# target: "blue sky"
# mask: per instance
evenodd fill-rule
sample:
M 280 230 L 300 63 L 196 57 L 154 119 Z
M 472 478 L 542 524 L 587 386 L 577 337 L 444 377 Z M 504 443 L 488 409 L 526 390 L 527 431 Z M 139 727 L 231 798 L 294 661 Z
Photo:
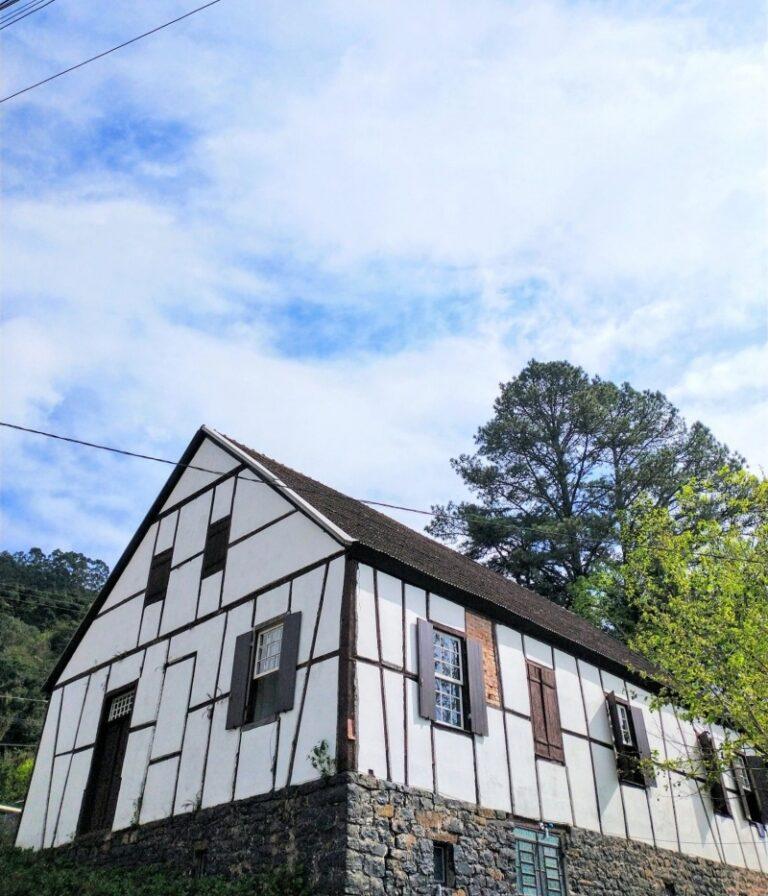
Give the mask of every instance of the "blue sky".
M 471 448 L 473 432 L 487 418 L 500 381 L 511 378 L 529 358 L 567 358 L 595 374 L 666 392 L 690 419 L 700 418 L 757 468 L 768 465 L 765 210 L 766 137 L 760 112 L 767 104 L 762 3 L 505 2 L 259 3 L 225 0 L 187 21 L 2 106 L 2 408 L 6 420 L 175 458 L 203 421 L 355 495 L 426 507 L 462 495 L 447 459 Z M 76 548 L 113 563 L 168 473 L 161 467 L 2 432 L 2 547 Z M 63 0 L 1 32 L 6 94 L 190 9 L 181 1 L 101 7 Z

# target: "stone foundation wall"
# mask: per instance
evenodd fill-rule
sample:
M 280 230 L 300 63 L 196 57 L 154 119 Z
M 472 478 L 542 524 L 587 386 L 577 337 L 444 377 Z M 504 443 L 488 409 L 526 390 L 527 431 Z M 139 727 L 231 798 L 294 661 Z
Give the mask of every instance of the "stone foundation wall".
M 448 893 L 454 896 L 513 896 L 517 893 L 513 817 L 357 774 L 349 774 L 149 824 L 110 834 L 90 834 L 59 850 L 81 862 L 128 867 L 163 864 L 191 872 L 236 876 L 259 872 L 287 864 L 301 865 L 308 872 L 315 896 L 434 896 L 433 855 L 435 841 L 452 844 L 455 880 Z M 569 896 L 697 896 L 768 896 L 768 876 L 578 829 L 561 830 Z

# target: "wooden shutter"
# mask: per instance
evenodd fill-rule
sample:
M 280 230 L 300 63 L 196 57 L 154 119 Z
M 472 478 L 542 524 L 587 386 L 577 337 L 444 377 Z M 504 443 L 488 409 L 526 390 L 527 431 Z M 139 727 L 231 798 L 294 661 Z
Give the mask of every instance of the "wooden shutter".
M 169 549 L 158 554 L 152 559 L 149 576 L 145 600 L 145 604 L 163 600 L 166 594 L 171 569 L 172 549 Z
M 644 782 L 647 787 L 656 787 L 656 774 L 654 769 L 650 763 L 653 757 L 648 738 L 646 729 L 644 716 L 642 708 L 632 705 L 630 708 L 630 714 L 634 731 L 635 742 L 640 760 L 646 760 L 640 767 Z
M 236 638 L 226 726 L 227 730 L 239 727 L 245 722 L 248 695 L 252 672 L 252 661 L 253 631 L 249 631 Z
M 743 757 L 753 787 L 757 817 L 752 819 L 768 826 L 768 766 L 760 757 L 753 755 L 748 755 Z
M 564 752 L 554 670 L 527 661 L 527 671 L 535 752 L 537 757 L 564 763 Z
M 740 801 L 744 815 L 747 820 L 753 820 L 754 811 L 752 802 L 748 793 L 744 788 L 741 778 L 736 769 L 735 763 L 731 765 L 732 771 L 732 775 L 735 781 Z M 741 760 L 744 764 L 745 771 L 751 782 L 751 777 L 745 761 L 745 757 L 741 755 Z
M 288 711 L 293 708 L 300 636 L 302 612 L 296 612 L 285 617 L 283 625 L 280 660 L 275 707 L 275 713 Z
M 714 742 L 710 733 L 706 731 L 697 733 L 697 740 L 704 763 L 708 781 L 708 787 L 714 810 L 718 815 L 731 816 L 731 811 L 726 790 L 718 770 L 718 762 Z
M 223 569 L 225 564 L 229 538 L 231 517 L 227 516 L 209 525 L 207 534 L 202 569 L 202 577 L 210 575 Z
M 435 707 L 435 675 L 434 652 L 434 629 L 431 623 L 427 620 L 419 618 L 417 624 L 418 660 L 419 690 L 419 710 L 420 716 L 434 721 L 436 716 Z
M 480 735 L 488 735 L 488 722 L 485 692 L 483 656 L 482 645 L 477 640 L 467 639 L 466 643 L 467 665 L 467 674 L 469 698 L 470 728 L 473 733 Z

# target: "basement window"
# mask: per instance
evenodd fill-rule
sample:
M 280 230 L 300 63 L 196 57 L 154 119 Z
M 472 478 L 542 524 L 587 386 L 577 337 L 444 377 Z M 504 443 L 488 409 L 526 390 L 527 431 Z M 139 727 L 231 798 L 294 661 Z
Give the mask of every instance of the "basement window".
M 515 828 L 514 833 L 516 848 L 516 860 L 518 893 L 522 896 L 565 896 L 566 892 L 559 838 L 549 833 L 525 828 Z
M 454 865 L 453 860 L 453 848 L 452 844 L 441 842 L 433 842 L 433 878 L 434 882 L 438 887 L 437 892 L 440 893 L 443 887 L 452 887 L 455 881 Z

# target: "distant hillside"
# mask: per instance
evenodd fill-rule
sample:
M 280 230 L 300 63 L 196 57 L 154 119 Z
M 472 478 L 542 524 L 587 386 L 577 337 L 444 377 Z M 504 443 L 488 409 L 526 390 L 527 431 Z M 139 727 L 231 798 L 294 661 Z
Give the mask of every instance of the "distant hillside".
M 56 550 L 47 555 L 37 547 L 25 552 L 0 552 L 0 761 L 14 761 L 33 750 L 40 732 L 45 706 L 41 687 L 52 667 L 106 579 L 110 570 L 103 561 L 90 559 L 79 553 Z M 8 795 L 0 773 L 0 798 Z M 16 745 L 28 745 L 28 750 L 21 749 Z

